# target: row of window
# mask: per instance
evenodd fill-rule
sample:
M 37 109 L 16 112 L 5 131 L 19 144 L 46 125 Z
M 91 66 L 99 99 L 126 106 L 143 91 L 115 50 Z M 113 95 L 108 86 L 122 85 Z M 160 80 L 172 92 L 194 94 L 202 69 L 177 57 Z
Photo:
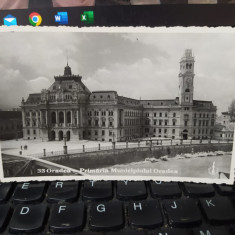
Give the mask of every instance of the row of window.
M 100 116 L 101 113 L 101 116 L 106 116 L 107 113 L 109 117 L 110 116 L 113 116 L 114 114 L 114 112 L 112 111 L 100 111 L 94 110 L 96 111 L 88 111 L 87 114 L 89 116 Z
M 227 138 L 233 138 L 233 133 L 227 133 L 226 135 L 225 133 L 223 137 L 223 134 L 220 134 L 220 137 Z
M 191 63 L 189 64 L 187 63 L 185 67 L 185 65 L 181 65 L 180 68 L 183 69 L 190 69 L 191 71 L 192 67 L 192 64 Z
M 163 113 L 162 112 L 158 113 L 159 118 L 160 117 L 164 117 L 162 116 L 167 117 L 168 117 L 169 114 L 167 112 Z M 147 111 L 145 114 L 146 117 L 149 117 L 150 115 L 149 111 L 148 113 Z M 153 114 L 154 117 L 157 117 L 157 113 L 155 111 Z M 173 113 L 173 117 L 176 117 L 176 113 Z
M 194 113 L 194 118 L 198 118 L 196 117 L 203 118 L 209 118 L 210 117 L 209 113 L 198 113 L 200 114 Z M 215 118 L 215 114 L 213 114 L 212 113 L 211 118 Z
M 195 120 L 194 121 L 194 126 L 197 126 L 198 123 L 198 126 L 209 126 L 209 120 L 197 120 L 199 121 Z M 210 126 L 214 126 L 215 122 L 214 120 L 211 120 L 210 124 L 212 125 Z
M 95 119 L 93 123 L 91 119 L 89 119 L 88 122 L 88 126 L 93 126 L 93 125 L 97 127 L 99 127 L 100 125 L 98 118 L 96 121 Z M 106 127 L 106 121 L 102 120 L 101 122 L 101 126 L 103 127 Z M 113 127 L 113 121 L 109 121 L 109 127 Z
M 72 100 L 73 98 L 71 94 L 65 94 L 63 98 L 65 99 L 63 100 Z M 50 95 L 49 98 L 50 100 L 54 100 L 55 102 L 56 98 L 56 95 Z M 57 99 L 60 100 L 62 99 Z
M 99 98 L 102 99 L 104 98 L 105 100 L 105 98 L 110 99 L 112 97 L 109 95 L 106 96 L 102 95 L 98 95 L 100 96 L 96 95 L 98 96 L 94 95 L 93 94 L 93 99 Z
M 153 120 L 153 125 L 163 126 L 162 125 L 168 126 L 168 125 L 170 121 L 168 120 Z M 145 125 L 150 125 L 150 120 L 148 119 L 145 120 Z M 178 120 L 173 119 L 172 121 L 172 125 L 175 126 L 177 121 Z
M 36 130 L 34 129 L 32 133 L 35 135 L 36 135 Z M 27 130 L 27 135 L 30 135 L 30 130 Z
M 126 137 L 127 136 L 139 136 L 139 131 L 135 129 L 125 129 L 124 133 Z
M 153 123 L 153 125 L 158 125 L 160 126 L 164 124 L 166 127 L 168 124 L 169 120 L 158 120 L 158 123 L 157 120 L 154 120 Z M 198 126 L 209 126 L 209 120 L 199 120 L 198 122 Z M 145 125 L 150 125 L 150 120 L 148 119 L 145 120 Z M 172 125 L 175 126 L 177 121 L 178 120 L 173 119 L 172 121 Z M 184 126 L 188 126 L 189 121 L 186 119 L 184 122 Z M 215 122 L 214 120 L 211 120 L 211 126 L 214 126 Z M 194 120 L 194 126 L 197 126 L 197 120 Z
M 37 122 L 34 118 L 32 121 L 32 126 L 35 127 L 37 126 Z M 30 125 L 30 120 L 28 119 L 27 118 L 25 123 L 28 128 Z M 39 122 L 40 124 L 40 119 L 38 120 Z
M 197 134 L 199 135 L 203 134 L 201 135 L 206 134 L 213 134 L 213 129 L 209 130 L 210 129 L 197 129 L 199 130 L 194 129 L 193 132 L 193 134 Z
M 149 135 L 152 137 L 156 137 L 163 138 L 161 137 L 168 138 L 169 138 L 169 136 L 165 135 L 161 136 L 163 135 Z M 145 137 L 149 137 L 148 133 L 147 135 L 146 133 Z M 170 138 L 175 139 L 175 136 L 173 136 Z
M 168 133 L 168 129 L 155 129 L 154 127 L 153 132 L 154 133 L 158 133 L 156 132 L 161 133 L 167 134 Z M 150 133 L 150 128 L 145 128 L 145 133 Z M 172 134 L 175 134 L 175 129 L 173 129 L 171 130 Z
M 208 118 L 210 117 L 208 113 L 205 113 L 201 114 L 203 113 L 196 114 L 198 113 L 194 113 L 194 118 L 198 118 L 196 117 L 203 118 Z M 160 117 L 168 117 L 169 115 L 169 113 L 168 112 L 162 113 L 163 112 L 158 113 L 154 112 L 153 115 L 155 117 L 157 117 L 157 115 Z M 189 119 L 189 114 L 184 114 L 184 118 L 187 119 Z M 151 113 L 147 112 L 145 114 L 146 117 L 150 117 Z M 212 113 L 211 118 L 215 118 L 215 114 L 213 114 Z M 186 110 L 189 110 L 189 108 L 187 107 L 183 108 Z M 173 113 L 173 117 L 176 117 L 176 113 Z
M 73 87 L 71 84 L 67 86 L 67 89 L 72 89 Z M 53 86 L 53 90 L 56 90 L 57 88 L 57 86 Z
M 213 134 L 213 130 L 203 129 L 198 129 L 198 131 L 194 129 L 193 132 L 193 134 L 200 134 L 198 135 L 203 134 Z M 170 129 L 155 129 L 154 127 L 153 132 L 154 133 L 158 133 L 156 132 L 161 133 L 167 134 L 169 132 L 168 130 Z M 150 128 L 145 128 L 145 133 L 150 133 Z M 177 133 L 176 132 L 175 129 L 172 129 L 171 132 L 173 134 Z
M 140 117 L 141 116 L 141 112 L 133 111 L 125 111 L 124 114 L 125 117 Z
M 91 130 L 87 131 L 88 136 L 91 136 L 93 133 L 94 136 L 98 136 L 100 134 L 103 136 L 105 136 L 106 132 L 105 130 L 100 130 L 102 131 L 98 130 L 89 131 Z M 113 131 L 109 131 L 108 134 L 108 135 L 113 137 L 114 135 L 115 137 L 115 133 Z
M 131 126 L 140 125 L 140 119 L 125 119 L 125 126 Z

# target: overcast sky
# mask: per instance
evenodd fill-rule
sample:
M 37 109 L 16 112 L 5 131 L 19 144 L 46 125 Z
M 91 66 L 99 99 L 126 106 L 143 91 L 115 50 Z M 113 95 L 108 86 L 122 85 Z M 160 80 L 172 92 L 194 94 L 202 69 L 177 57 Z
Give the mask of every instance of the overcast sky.
M 40 92 L 44 88 L 48 88 L 54 82 L 54 75 L 61 75 L 67 62 L 67 53 L 69 58 L 69 63 L 73 73 L 81 75 L 84 83 L 90 91 L 101 90 L 116 90 L 119 95 L 140 99 L 172 99 L 178 96 L 178 85 L 179 61 L 185 49 L 192 49 L 195 57 L 194 99 L 213 101 L 218 108 L 218 112 L 226 111 L 232 99 L 235 99 L 235 39 L 234 34 L 158 34 L 147 33 L 143 34 L 129 33 L 44 33 L 40 32 L 28 33 L 21 33 L 0 33 L 0 109 L 6 109 L 19 107 L 22 97 L 27 98 L 28 94 Z

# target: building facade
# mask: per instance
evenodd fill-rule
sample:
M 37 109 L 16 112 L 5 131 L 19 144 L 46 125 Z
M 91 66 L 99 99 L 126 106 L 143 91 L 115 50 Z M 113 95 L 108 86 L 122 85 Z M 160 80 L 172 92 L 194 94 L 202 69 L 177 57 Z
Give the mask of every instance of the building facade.
M 233 140 L 234 136 L 235 123 L 233 120 L 233 118 L 229 112 L 222 112 L 222 114 L 221 115 L 217 117 L 216 121 L 215 130 L 215 139 L 229 141 Z
M 194 100 L 194 58 L 191 50 L 187 49 L 180 61 L 179 86 L 179 96 L 171 100 L 138 100 L 125 97 L 118 95 L 116 91 L 96 91 L 92 92 L 83 84 L 81 76 L 72 74 L 71 68 L 67 65 L 62 76 L 55 76 L 55 81 L 50 87 L 37 94 L 30 94 L 26 101 L 23 98 L 21 107 L 22 111 L 24 139 L 61 140 L 65 137 L 69 140 L 71 139 L 76 140 L 86 139 L 104 141 L 124 141 L 132 139 L 137 139 L 145 137 L 150 138 L 150 137 L 178 139 L 206 139 L 213 138 L 214 134 L 214 127 L 216 112 L 216 108 L 211 101 L 206 101 Z
M 23 136 L 22 117 L 21 112 L 19 111 L 0 111 L 0 140 L 8 140 L 22 138 Z

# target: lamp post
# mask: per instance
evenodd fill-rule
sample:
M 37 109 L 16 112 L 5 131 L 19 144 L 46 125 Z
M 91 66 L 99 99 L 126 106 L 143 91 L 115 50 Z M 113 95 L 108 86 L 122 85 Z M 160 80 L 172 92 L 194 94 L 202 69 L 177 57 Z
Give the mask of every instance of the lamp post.
M 66 142 L 67 138 L 65 134 L 63 137 L 64 141 L 64 147 L 63 145 L 64 153 L 65 154 L 67 154 L 67 147 Z
M 113 129 L 112 135 L 113 139 L 113 143 L 112 141 L 113 145 L 113 149 L 115 149 L 115 138 L 114 127 Z

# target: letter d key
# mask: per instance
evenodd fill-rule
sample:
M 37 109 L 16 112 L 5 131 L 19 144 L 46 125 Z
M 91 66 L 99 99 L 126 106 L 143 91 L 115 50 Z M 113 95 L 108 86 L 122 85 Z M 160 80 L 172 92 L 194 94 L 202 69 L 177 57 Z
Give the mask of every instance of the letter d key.
M 43 223 L 46 213 L 47 208 L 46 205 L 39 204 L 37 205 L 30 205 L 24 206 L 26 205 L 20 205 L 16 206 L 15 210 L 12 217 L 9 227 L 11 233 L 35 233 L 40 232 L 43 227 Z

